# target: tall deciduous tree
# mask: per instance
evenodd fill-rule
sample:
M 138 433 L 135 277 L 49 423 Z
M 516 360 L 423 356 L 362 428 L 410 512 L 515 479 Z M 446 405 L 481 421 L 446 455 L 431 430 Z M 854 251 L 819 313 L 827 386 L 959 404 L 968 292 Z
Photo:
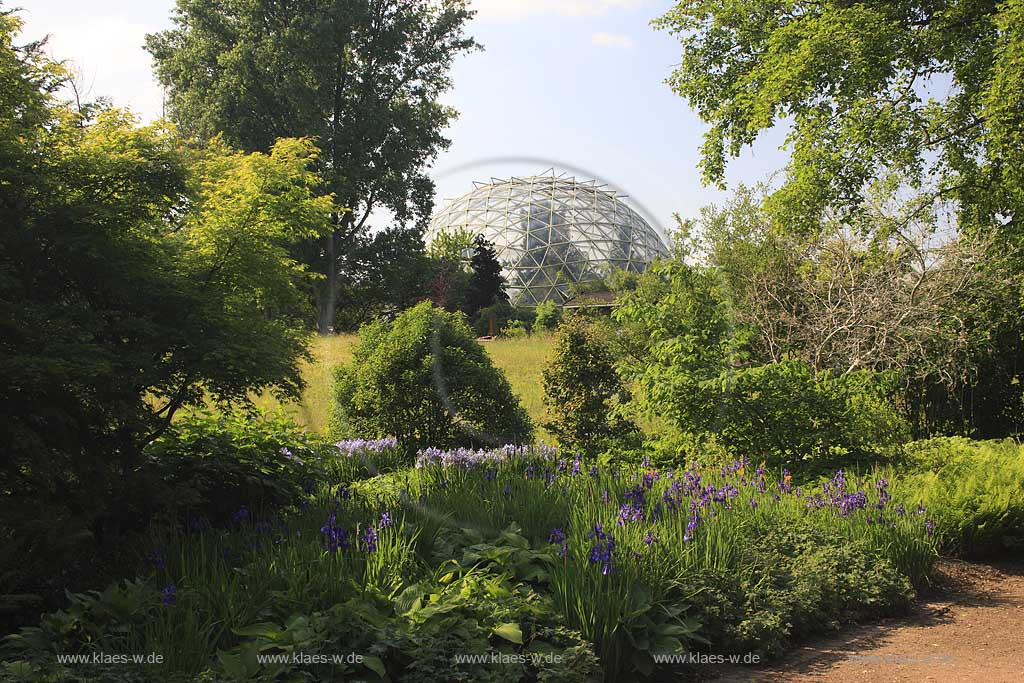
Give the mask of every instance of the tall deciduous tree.
M 359 237 L 354 248 L 347 252 L 342 270 L 342 281 L 337 309 L 336 330 L 354 331 L 376 318 L 393 315 L 410 307 L 429 295 L 431 278 L 434 274 L 433 263 L 426 253 L 419 232 L 396 227 Z
M 441 133 L 457 113 L 436 99 L 450 84 L 449 69 L 456 56 L 477 46 L 462 30 L 472 14 L 462 0 L 179 0 L 174 19 L 177 28 L 147 37 L 147 48 L 155 58 L 157 75 L 166 88 L 171 117 L 187 135 L 208 139 L 222 132 L 227 142 L 248 151 L 266 151 L 279 137 L 313 137 L 318 143 L 327 188 L 347 210 L 336 212 L 332 232 L 309 246 L 304 258 L 323 278 L 316 290 L 320 332 L 331 332 L 346 258 L 375 208 L 390 211 L 398 225 L 424 224 L 432 208 L 433 184 L 424 169 L 449 142 Z
M 53 96 L 68 75 L 44 57 L 40 46 L 17 47 L 12 40 L 20 21 L 0 11 L 0 344 L 0 537 L 19 561 L 44 573 L 32 560 L 35 550 L 48 548 L 56 528 L 64 539 L 82 539 L 117 526 L 104 521 L 131 518 L 124 510 L 142 447 L 168 426 L 177 409 L 207 400 L 245 400 L 248 394 L 273 387 L 297 397 L 308 332 L 301 316 L 307 272 L 289 256 L 289 244 L 327 231 L 333 201 L 321 192 L 315 168 L 316 148 L 308 140 L 282 139 L 266 154 L 241 154 L 215 142 L 202 150 L 187 146 L 162 126 L 137 127 L 131 117 L 119 111 L 100 111 L 91 119 Z
M 1024 205 L 1024 0 L 986 2 L 897 0 L 882 2 L 797 1 L 782 4 L 760 0 L 681 0 L 655 24 L 681 36 L 684 56 L 669 81 L 710 126 L 701 155 L 705 181 L 721 185 L 728 161 L 773 125 L 789 125 L 788 145 L 792 153 L 783 184 L 763 204 L 770 227 L 759 245 L 741 244 L 730 254 L 744 260 L 740 281 L 761 280 L 759 300 L 771 311 L 761 321 L 776 341 L 803 336 L 812 363 L 842 368 L 893 364 L 921 380 L 927 374 L 922 404 L 960 405 L 968 427 L 991 435 L 1013 430 L 1020 423 L 1019 370 L 1022 364 L 1020 285 L 1024 280 L 1024 231 L 1019 227 Z M 759 252 L 766 270 L 750 270 L 748 258 Z M 794 288 L 780 287 L 774 276 L 789 271 Z
M 726 0 L 682 0 L 655 24 L 683 37 L 682 61 L 669 80 L 673 88 L 693 105 L 710 128 L 705 137 L 702 166 L 706 182 L 722 183 L 728 158 L 736 156 L 763 131 L 781 122 L 791 122 L 792 157 L 785 185 L 773 199 L 791 227 L 815 230 L 822 211 L 829 207 L 855 210 L 862 205 L 867 185 L 894 170 L 928 197 L 957 201 L 961 228 L 1003 226 L 1015 239 L 1020 237 L 1019 221 L 1024 205 L 1024 36 L 1024 0 L 989 2 L 899 0 L 882 2 Z
M 468 284 L 471 274 L 468 261 L 470 257 L 466 255 L 472 251 L 474 236 L 470 230 L 460 229 L 443 232 L 433 237 L 428 250 L 431 263 L 431 275 L 428 287 L 430 298 L 436 305 L 450 312 L 464 310 Z

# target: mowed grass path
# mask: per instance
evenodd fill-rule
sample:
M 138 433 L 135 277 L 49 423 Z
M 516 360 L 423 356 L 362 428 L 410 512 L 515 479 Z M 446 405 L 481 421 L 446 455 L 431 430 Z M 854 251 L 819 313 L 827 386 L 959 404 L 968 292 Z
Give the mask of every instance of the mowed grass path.
M 330 416 L 331 387 L 334 369 L 351 361 L 352 351 L 358 340 L 357 334 L 315 337 L 312 348 L 316 361 L 304 369 L 306 387 L 301 402 L 280 403 L 268 393 L 256 399 L 257 406 L 272 412 L 281 409 L 307 428 L 321 433 L 326 427 Z M 482 343 L 495 365 L 504 372 L 516 394 L 538 427 L 537 436 L 552 443 L 552 437 L 539 427 L 544 418 L 542 371 L 548 360 L 553 343 L 551 336 L 536 336 L 522 339 L 498 339 Z

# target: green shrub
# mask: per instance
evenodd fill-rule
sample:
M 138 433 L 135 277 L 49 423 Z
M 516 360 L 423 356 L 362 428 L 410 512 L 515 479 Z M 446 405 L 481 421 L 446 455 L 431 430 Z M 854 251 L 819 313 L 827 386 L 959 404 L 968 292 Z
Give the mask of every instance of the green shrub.
M 10 552 L 0 559 L 0 615 L 12 617 L 13 624 L 31 621 L 33 612 L 43 606 L 60 604 L 66 587 L 77 590 L 132 573 L 139 564 L 138 549 L 147 542 L 148 528 L 155 519 L 180 525 L 221 523 L 243 508 L 254 513 L 294 504 L 320 475 L 324 458 L 333 458 L 334 448 L 308 435 L 287 418 L 255 415 L 243 412 L 223 414 L 199 411 L 178 417 L 165 434 L 144 449 L 142 462 L 131 474 L 132 485 L 126 494 L 106 503 L 109 513 L 102 518 L 107 535 L 96 539 L 75 517 L 59 506 L 42 514 L 29 508 L 22 519 L 5 518 L 6 523 L 16 522 L 21 534 L 0 524 L 0 540 Z M 58 565 L 76 578 L 60 588 L 59 597 L 50 597 L 63 578 L 51 568 Z M 19 591 L 2 590 L 8 586 L 19 586 Z M 41 567 L 49 560 L 49 571 Z
M 145 453 L 157 468 L 162 484 L 162 508 L 183 512 L 193 519 L 205 518 L 212 523 L 224 521 L 243 507 L 252 510 L 268 510 L 297 502 L 312 481 L 319 478 L 325 457 L 333 456 L 332 449 L 321 440 L 312 438 L 288 418 L 242 413 L 225 413 L 197 412 L 178 419 L 169 432 L 149 447 Z
M 817 461 L 823 466 L 850 464 L 851 458 L 875 455 L 891 455 L 907 437 L 907 430 L 887 396 L 887 377 L 864 371 L 836 377 L 826 373 L 815 376 L 811 368 L 801 362 L 790 360 L 739 370 L 727 370 L 715 379 L 701 383 L 685 399 L 685 423 L 703 431 L 715 434 L 728 451 L 775 465 L 790 464 L 803 460 Z
M 990 441 L 974 441 L 960 437 L 943 437 L 913 443 L 907 446 L 907 462 L 904 470 L 892 474 L 900 496 L 927 509 L 927 515 L 933 519 L 940 546 L 946 552 L 969 556 L 992 556 L 1021 553 L 1024 549 L 1024 446 L 1012 440 Z
M 509 320 L 500 331 L 500 336 L 515 339 L 521 339 L 528 336 L 529 332 L 523 322 L 519 320 Z
M 823 466 L 845 465 L 892 454 L 908 437 L 908 430 L 893 401 L 897 389 L 890 374 L 861 371 L 837 375 L 827 372 L 816 373 L 806 362 L 790 359 L 767 363 L 757 358 L 750 345 L 756 332 L 737 323 L 715 270 L 674 260 L 659 261 L 638 279 L 637 288 L 623 293 L 613 317 L 622 326 L 615 342 L 622 347 L 620 370 L 637 385 L 638 404 L 663 435 L 673 442 L 687 441 L 698 443 L 712 440 L 735 456 L 743 455 L 775 465 L 811 460 Z
M 552 331 L 556 329 L 560 322 L 562 317 L 562 309 L 552 301 L 548 300 L 537 305 L 535 309 L 534 332 L 547 331 Z
M 462 316 L 445 312 L 425 302 L 398 316 L 392 323 L 378 323 L 364 328 L 350 364 L 336 373 L 332 434 L 341 437 L 379 438 L 393 435 L 408 453 L 428 447 L 500 445 L 506 443 L 525 443 L 532 439 L 532 424 L 503 374 L 493 366 L 485 351 L 477 342 Z
M 493 315 L 495 322 L 494 331 L 500 335 L 511 321 L 519 321 L 526 330 L 530 330 L 534 324 L 535 314 L 532 308 L 514 306 L 506 302 L 498 302 L 479 310 L 473 322 L 473 329 L 478 336 L 485 336 L 490 334 L 490 319 Z
M 557 437 L 560 445 L 565 450 L 582 452 L 593 456 L 612 446 L 638 441 L 639 432 L 635 424 L 619 415 L 616 409 L 629 400 L 629 395 L 614 367 L 612 351 L 596 325 L 580 315 L 570 315 L 564 319 L 555 336 L 553 357 L 543 371 L 544 401 L 549 415 L 545 428 Z

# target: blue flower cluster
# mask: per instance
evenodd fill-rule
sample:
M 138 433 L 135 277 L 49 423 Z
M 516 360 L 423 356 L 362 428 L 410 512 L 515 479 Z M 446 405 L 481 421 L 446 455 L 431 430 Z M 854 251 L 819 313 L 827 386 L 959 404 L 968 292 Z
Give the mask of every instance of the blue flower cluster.
M 187 522 L 187 528 L 190 533 L 202 533 L 211 529 L 212 525 L 209 519 L 204 516 L 189 516 Z
M 556 545 L 560 545 L 559 555 L 563 557 L 567 556 L 568 552 L 568 547 L 567 538 L 562 528 L 556 527 L 551 532 L 548 539 L 550 544 Z
M 241 505 L 239 509 L 234 512 L 231 517 L 231 521 L 236 524 L 241 524 L 246 522 L 249 518 L 249 511 L 246 505 Z
M 148 558 L 156 570 L 163 570 L 166 566 L 166 559 L 163 550 L 158 548 L 153 550 L 148 554 Z
M 352 546 L 352 537 L 349 532 L 337 523 L 337 502 L 334 509 L 330 512 L 324 524 L 320 529 L 322 537 L 322 548 L 329 553 L 335 553 L 339 551 L 348 551 Z M 377 526 L 368 525 L 360 536 L 358 526 L 354 534 L 356 543 L 359 550 L 368 553 L 372 553 L 377 551 L 380 530 L 390 528 L 396 525 L 392 513 L 386 511 L 381 514 Z
M 590 550 L 589 561 L 591 565 L 600 565 L 602 574 L 607 575 L 613 572 L 614 568 L 615 548 L 615 542 L 610 532 L 605 532 L 601 523 L 595 523 L 588 537 L 595 543 Z
M 323 549 L 330 553 L 335 553 L 340 550 L 344 551 L 350 548 L 349 536 L 347 531 L 337 525 L 337 514 L 333 510 L 328 516 L 324 526 L 321 527 L 321 533 L 323 536 Z
M 362 541 L 362 548 L 365 552 L 370 553 L 376 552 L 378 539 L 377 531 L 373 527 L 369 527 L 364 531 L 364 535 Z

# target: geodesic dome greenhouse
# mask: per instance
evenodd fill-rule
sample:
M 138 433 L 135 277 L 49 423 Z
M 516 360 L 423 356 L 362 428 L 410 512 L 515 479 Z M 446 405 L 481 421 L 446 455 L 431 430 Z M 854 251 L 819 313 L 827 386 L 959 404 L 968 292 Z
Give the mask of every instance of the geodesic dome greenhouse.
M 439 234 L 463 230 L 482 235 L 494 244 L 508 283 L 508 294 L 513 304 L 531 306 L 549 300 L 560 304 L 570 297 L 570 284 L 600 279 L 613 269 L 641 272 L 657 257 L 667 254 L 666 243 L 653 227 L 623 201 L 623 197 L 596 184 L 553 174 L 494 180 L 489 183 L 475 183 L 472 191 L 449 202 L 433 216 L 426 237 L 428 243 Z

